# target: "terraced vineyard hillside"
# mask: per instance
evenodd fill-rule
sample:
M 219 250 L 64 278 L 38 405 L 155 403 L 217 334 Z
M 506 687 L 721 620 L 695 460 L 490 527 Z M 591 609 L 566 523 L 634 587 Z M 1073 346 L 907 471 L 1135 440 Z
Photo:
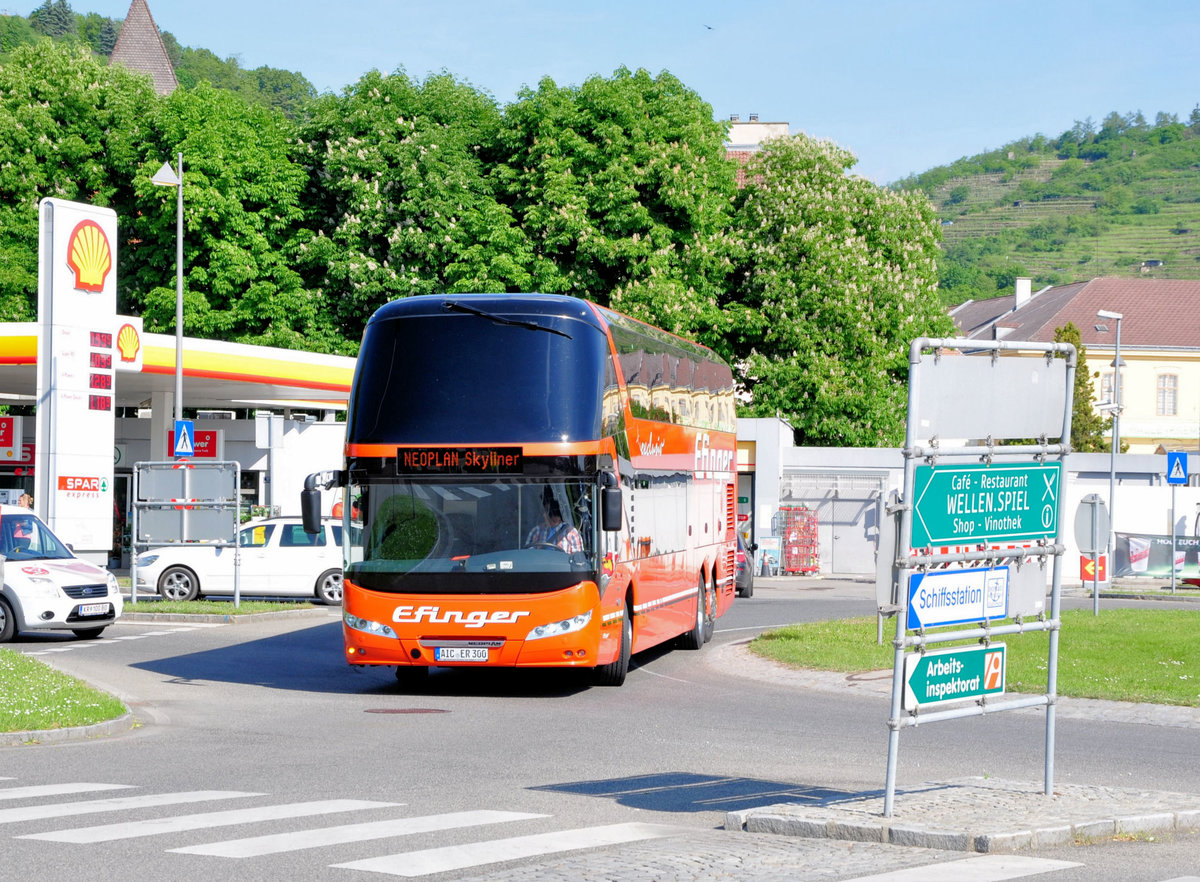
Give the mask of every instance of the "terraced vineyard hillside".
M 1183 137 L 1165 144 L 1128 136 L 1108 143 L 1106 156 L 1063 158 L 1061 145 L 1042 142 L 1038 151 L 1028 141 L 925 174 L 902 185 L 924 190 L 937 210 L 942 223 L 944 257 L 942 271 L 943 294 L 948 303 L 1009 293 L 1015 276 L 1030 276 L 1037 287 L 1109 276 L 1200 279 L 1200 138 L 1176 123 Z

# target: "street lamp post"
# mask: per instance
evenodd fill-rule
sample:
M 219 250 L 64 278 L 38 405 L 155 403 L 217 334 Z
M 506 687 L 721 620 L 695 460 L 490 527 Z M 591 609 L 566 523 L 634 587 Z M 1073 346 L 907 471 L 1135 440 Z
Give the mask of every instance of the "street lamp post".
M 1119 422 L 1121 410 L 1120 357 L 1121 323 L 1124 314 L 1101 309 L 1097 314 L 1098 318 L 1115 320 L 1116 325 L 1113 367 L 1112 415 L 1113 425 L 1110 456 L 1109 497 L 1110 533 L 1108 544 L 1110 582 L 1115 568 L 1115 487 L 1116 457 L 1120 447 L 1120 433 Z
M 175 186 L 177 190 L 177 232 L 176 255 L 176 348 L 175 371 L 174 417 L 176 421 L 182 420 L 182 376 L 183 324 L 183 155 L 181 151 L 177 155 L 177 172 L 166 162 L 152 178 L 152 183 L 162 186 Z

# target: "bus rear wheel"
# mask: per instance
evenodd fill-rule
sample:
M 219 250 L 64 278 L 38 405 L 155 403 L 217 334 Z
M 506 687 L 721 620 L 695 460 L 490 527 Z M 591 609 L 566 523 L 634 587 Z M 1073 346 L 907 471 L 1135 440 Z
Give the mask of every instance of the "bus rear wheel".
M 632 643 L 632 621 L 629 603 L 627 599 L 623 606 L 621 628 L 621 645 L 618 658 L 609 664 L 598 666 L 595 670 L 595 684 L 603 686 L 621 686 L 626 678 L 630 662 Z
M 708 598 L 707 584 L 702 573 L 697 584 L 696 612 L 692 628 L 681 637 L 681 641 L 684 648 L 694 650 L 701 649 L 705 641 L 705 629 L 707 617 L 706 609 Z

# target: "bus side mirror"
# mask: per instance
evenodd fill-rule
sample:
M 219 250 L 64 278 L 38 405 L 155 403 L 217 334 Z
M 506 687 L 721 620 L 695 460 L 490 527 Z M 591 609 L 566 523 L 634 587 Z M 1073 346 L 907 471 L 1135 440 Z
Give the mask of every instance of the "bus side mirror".
M 301 490 L 301 512 L 304 532 L 315 535 L 321 531 L 321 489 L 305 489 Z
M 346 473 L 342 471 L 326 471 L 309 474 L 305 479 L 301 495 L 301 512 L 303 528 L 306 533 L 315 534 L 321 532 L 321 488 L 329 488 L 335 486 L 346 486 Z
M 614 474 L 606 471 L 600 474 L 601 492 L 601 526 L 604 531 L 617 532 L 622 528 L 622 501 L 621 490 Z

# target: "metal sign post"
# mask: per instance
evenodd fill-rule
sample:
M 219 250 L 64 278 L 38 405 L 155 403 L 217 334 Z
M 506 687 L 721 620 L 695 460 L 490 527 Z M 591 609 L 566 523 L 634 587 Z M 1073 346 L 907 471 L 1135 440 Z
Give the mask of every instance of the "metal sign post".
M 1069 447 L 1076 351 L 1073 345 L 921 338 L 911 344 L 903 493 L 885 511 L 898 527 L 881 530 L 881 537 L 895 536 L 894 542 L 881 542 L 876 584 L 881 614 L 896 614 L 896 626 L 884 815 L 892 817 L 900 730 L 908 726 L 1027 707 L 1046 707 L 1045 794 L 1052 794 L 1062 556 L 1065 552 L 1061 510 L 1063 462 Z M 995 638 L 1034 631 L 1049 632 L 1046 693 L 1022 697 L 1005 697 L 1006 646 Z M 1045 609 L 1046 564 L 1053 564 L 1049 615 Z M 929 651 L 930 645 L 969 641 L 977 645 Z M 972 353 L 967 357 L 942 358 L 946 349 Z
M 1171 488 L 1171 591 L 1173 595 L 1176 591 L 1176 576 L 1178 567 L 1176 561 L 1177 550 L 1176 533 L 1176 486 L 1187 483 L 1187 453 L 1183 451 L 1167 453 L 1167 480 Z
M 1093 581 L 1094 615 L 1099 615 L 1099 569 L 1098 554 L 1106 549 L 1110 530 L 1110 522 L 1108 510 L 1102 498 L 1094 493 L 1086 496 L 1081 500 L 1075 519 L 1075 539 L 1081 553 L 1090 556 L 1093 561 Z

